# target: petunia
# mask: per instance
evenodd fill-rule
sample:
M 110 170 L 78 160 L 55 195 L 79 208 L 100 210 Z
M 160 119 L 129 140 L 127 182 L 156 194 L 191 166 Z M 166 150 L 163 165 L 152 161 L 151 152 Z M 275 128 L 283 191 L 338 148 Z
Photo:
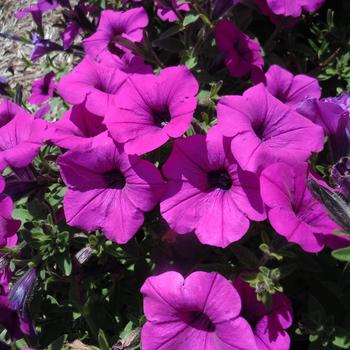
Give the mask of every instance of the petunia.
M 106 115 L 105 122 L 110 133 L 117 142 L 125 144 L 125 149 L 127 153 L 140 155 L 151 151 L 161 146 L 171 138 L 178 138 L 189 128 L 197 103 L 198 83 L 190 71 L 184 66 L 164 68 L 158 76 L 154 75 L 136 75 L 130 76 L 126 83 L 112 101 Z
M 13 116 L 0 126 L 0 172 L 8 166 L 16 168 L 24 167 L 31 163 L 37 154 L 46 137 L 46 123 L 42 120 L 33 118 L 27 113 L 20 113 Z
M 32 83 L 32 89 L 31 94 L 28 99 L 29 102 L 36 105 L 39 105 L 48 100 L 54 95 L 54 90 L 56 86 L 54 79 L 55 75 L 54 72 L 48 72 L 43 78 L 36 80 Z
M 307 98 L 314 98 L 319 99 L 321 96 L 321 90 L 317 79 L 311 77 L 303 74 L 294 75 L 287 70 L 277 65 L 272 65 L 266 73 L 265 76 L 264 83 L 267 89 L 271 94 L 282 102 L 294 109 L 303 101 Z
M 234 282 L 234 286 L 241 297 L 242 305 L 242 313 L 253 329 L 258 350 L 290 350 L 290 338 L 286 330 L 292 325 L 293 315 L 291 303 L 287 297 L 282 293 L 277 293 L 272 296 L 272 304 L 270 309 L 258 300 L 254 289 L 241 279 L 237 278 Z
M 34 63 L 36 61 L 48 53 L 55 51 L 62 51 L 63 47 L 49 40 L 41 38 L 40 36 L 34 33 L 32 35 L 32 39 L 33 49 L 31 53 L 31 59 Z
M 10 121 L 18 114 L 21 113 L 27 113 L 20 106 L 14 103 L 7 99 L 3 99 L 1 103 L 0 104 L 0 128 L 7 124 Z
M 11 255 L 4 254 L 0 253 L 0 296 L 4 296 L 8 295 L 10 288 L 10 283 L 13 273 L 11 270 L 9 264 L 10 266 Z M 16 234 L 14 235 L 9 237 L 7 240 L 5 247 L 7 248 L 11 248 L 17 245 L 18 238 Z
M 50 128 L 49 137 L 54 144 L 66 149 L 71 149 L 83 144 L 83 143 L 90 142 L 92 138 L 106 131 L 106 127 L 103 123 L 103 117 L 92 114 L 81 104 L 73 107 L 72 109 L 68 110 L 58 122 L 52 124 Z
M 252 39 L 247 35 L 243 33 L 232 23 L 228 19 L 224 19 L 219 22 L 215 28 L 215 37 L 218 48 L 225 56 L 225 63 L 230 72 L 231 75 L 235 77 L 241 77 L 249 73 L 262 68 L 264 61 L 261 52 L 261 48 L 258 42 Z
M 294 18 L 300 17 L 303 11 L 311 13 L 317 11 L 323 4 L 325 0 L 292 0 L 294 1 L 286 0 L 255 0 L 257 4 L 260 8 L 266 9 L 265 14 L 267 9 L 274 15 L 277 15 L 289 17 L 296 17 Z
M 328 216 L 326 210 L 318 200 L 314 198 L 312 194 L 307 187 L 306 181 L 311 176 L 306 163 L 297 163 L 290 165 L 283 163 L 276 163 L 263 170 L 260 178 L 261 194 L 262 198 L 268 209 L 268 218 L 273 228 L 290 242 L 296 243 L 304 250 L 308 252 L 319 252 L 324 246 L 323 235 L 330 234 L 335 230 L 340 229 Z
M 11 198 L 1 193 L 5 190 L 5 183 L 4 178 L 0 176 L 0 248 L 7 246 L 8 241 L 11 237 L 15 236 L 21 224 L 20 220 L 15 220 L 12 218 L 13 204 Z
M 15 17 L 20 20 L 30 14 L 31 15 L 33 20 L 36 24 L 40 31 L 42 31 L 42 17 L 43 13 L 41 9 L 39 8 L 38 4 L 33 4 L 29 6 L 25 8 L 24 8 L 19 11 L 15 13 Z
M 65 30 L 60 34 L 61 38 L 63 42 L 63 48 L 64 50 L 68 50 L 72 45 L 75 39 L 82 31 L 82 29 L 77 22 L 73 21 L 70 21 L 66 26 Z
M 112 96 L 117 93 L 121 86 L 125 83 L 127 76 L 126 74 L 117 69 L 108 68 L 103 65 L 93 61 L 89 57 L 85 57 L 74 69 L 60 80 L 57 89 L 58 93 L 68 102 L 74 105 L 78 105 L 84 103 L 88 111 L 99 116 L 104 116 Z
M 109 65 L 113 65 L 114 61 L 118 61 L 128 50 L 121 46 L 118 42 L 119 37 L 126 39 L 132 42 L 140 42 L 143 38 L 143 30 L 148 24 L 148 19 L 146 11 L 141 6 L 127 11 L 118 11 L 106 10 L 102 11 L 99 24 L 96 32 L 92 35 L 83 41 L 85 52 L 94 59 L 101 60 Z
M 64 210 L 68 225 L 79 227 L 88 231 L 101 229 L 107 238 L 118 243 L 125 243 L 134 236 L 138 229 L 142 226 L 144 219 L 144 212 L 152 209 L 157 203 L 163 190 L 163 181 L 159 172 L 152 163 L 134 156 L 129 156 L 114 144 L 112 139 L 104 134 L 93 139 L 92 142 L 70 151 L 59 157 L 58 161 L 63 179 L 68 188 L 64 198 Z
M 262 83 L 250 88 L 241 96 L 225 96 L 221 98 L 217 108 L 218 120 L 218 126 L 224 136 L 232 137 L 232 153 L 243 170 L 256 172 L 273 163 L 281 161 L 291 164 L 307 160 L 313 152 L 320 152 L 323 147 L 323 129 L 292 110 L 269 93 Z
M 190 7 L 187 3 L 183 3 L 179 0 L 170 0 L 172 6 L 168 6 L 165 1 L 155 1 L 155 3 L 158 9 L 157 14 L 162 21 L 174 22 L 179 19 L 177 13 L 186 12 L 190 11 Z
M 308 98 L 301 102 L 297 108 L 296 111 L 316 124 L 320 125 L 324 130 L 325 134 L 329 136 L 331 149 L 334 160 L 336 162 L 339 158 L 348 154 L 350 146 L 350 124 L 349 111 L 343 103 L 341 95 L 339 98 L 327 98 L 320 100 L 316 98 Z
M 252 330 L 245 319 L 240 317 L 241 301 L 237 292 L 230 282 L 217 273 L 211 273 L 198 271 L 191 274 L 184 279 L 182 275 L 174 271 L 170 271 L 157 276 L 148 277 L 141 289 L 144 299 L 144 311 L 147 321 L 141 331 L 142 349 L 147 350 L 166 350 L 170 349 L 183 350 L 219 350 L 223 349 L 232 350 L 257 350 Z
M 161 200 L 161 213 L 172 229 L 181 234 L 193 231 L 202 243 L 221 247 L 225 247 L 233 242 L 237 241 L 248 231 L 250 223 L 249 219 L 259 221 L 265 220 L 266 216 L 263 204 L 260 195 L 259 182 L 255 175 L 241 170 L 231 153 L 229 139 L 225 139 L 213 128 L 207 136 L 201 135 L 196 135 L 176 141 L 173 145 L 173 151 L 163 167 L 163 173 L 168 180 L 167 189 Z

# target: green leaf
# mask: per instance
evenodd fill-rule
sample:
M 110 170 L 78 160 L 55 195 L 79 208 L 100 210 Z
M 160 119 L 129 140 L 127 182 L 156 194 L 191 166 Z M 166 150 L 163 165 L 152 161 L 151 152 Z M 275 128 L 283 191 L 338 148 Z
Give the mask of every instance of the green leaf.
M 347 330 L 343 328 L 339 327 L 337 327 L 335 331 L 335 334 L 334 339 L 332 342 L 332 343 L 336 348 L 343 349 L 350 349 L 350 332 Z
M 107 339 L 105 334 L 101 328 L 98 333 L 98 339 L 99 345 L 101 350 L 109 350 L 110 348 L 109 343 Z
M 49 350 L 62 350 L 65 342 L 67 338 L 67 335 L 62 335 L 50 344 L 47 348 Z
M 59 267 L 64 274 L 66 276 L 70 276 L 72 271 L 72 261 L 68 251 L 64 253 L 57 256 L 57 262 Z
M 200 15 L 196 14 L 189 14 L 184 18 L 183 25 L 185 27 L 197 21 L 200 17 Z
M 347 248 L 343 248 L 332 251 L 332 253 L 331 253 L 334 258 L 341 261 L 350 262 L 350 247 L 345 247 Z

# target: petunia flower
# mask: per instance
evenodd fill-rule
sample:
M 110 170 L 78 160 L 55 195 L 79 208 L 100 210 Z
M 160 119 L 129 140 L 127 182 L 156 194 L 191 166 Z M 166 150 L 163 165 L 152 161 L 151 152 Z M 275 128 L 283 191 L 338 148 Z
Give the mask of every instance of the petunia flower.
M 90 231 L 101 229 L 107 238 L 118 243 L 125 243 L 133 237 L 144 221 L 144 212 L 152 209 L 157 203 L 163 190 L 163 181 L 159 172 L 152 163 L 134 156 L 129 156 L 114 144 L 112 139 L 103 134 L 79 148 L 72 150 L 59 157 L 58 161 L 63 179 L 68 188 L 64 198 L 64 210 L 68 224 Z
M 266 216 L 263 204 L 260 196 L 259 181 L 252 173 L 242 171 L 233 157 L 230 148 L 230 140 L 223 137 L 213 128 L 209 133 L 207 138 L 203 135 L 197 135 L 176 141 L 173 145 L 173 151 L 163 167 L 163 173 L 168 180 L 167 189 L 161 200 L 161 213 L 172 229 L 181 234 L 193 231 L 202 243 L 221 247 L 225 247 L 233 242 L 237 241 L 248 231 L 250 224 L 249 219 L 259 221 L 265 220 Z
M 74 69 L 60 80 L 57 89 L 58 93 L 68 102 L 74 105 L 78 105 L 84 103 L 87 110 L 94 114 L 101 116 L 104 116 L 112 96 L 117 93 L 126 80 L 127 76 L 126 74 L 117 69 L 108 68 L 103 65 L 93 61 L 93 60 L 86 56 Z
M 105 118 L 106 125 L 113 138 L 119 143 L 125 144 L 125 149 L 127 153 L 140 155 L 151 151 L 161 146 L 171 138 L 178 138 L 189 128 L 197 103 L 198 83 L 190 71 L 184 66 L 164 68 L 158 76 L 154 75 L 136 75 L 130 76 L 126 83 L 112 101 Z
M 79 25 L 78 23 L 74 21 L 70 21 L 67 25 L 65 29 L 60 35 L 63 42 L 63 48 L 64 50 L 68 50 L 72 45 L 75 39 L 83 30 Z
M 32 118 L 28 113 L 22 112 L 12 116 L 0 126 L 0 172 L 8 166 L 16 168 L 24 167 L 31 163 L 33 159 L 34 159 L 46 137 L 46 123 L 42 120 Z
M 264 62 L 261 52 L 261 48 L 258 42 L 252 39 L 247 35 L 243 33 L 232 23 L 228 19 L 224 19 L 219 22 L 215 28 L 215 37 L 218 48 L 225 56 L 225 63 L 230 72 L 231 75 L 235 77 L 241 77 L 256 70 L 261 70 Z
M 323 147 L 323 129 L 297 113 L 271 95 L 261 83 L 243 92 L 243 96 L 225 96 L 221 98 L 217 108 L 218 120 L 218 126 L 224 136 L 232 137 L 231 149 L 234 156 L 243 170 L 256 172 L 273 163 L 281 161 L 291 164 L 307 160 L 313 152 L 320 152 Z
M 28 99 L 29 102 L 36 105 L 39 105 L 48 100 L 54 95 L 54 90 L 56 86 L 54 79 L 55 75 L 54 72 L 48 72 L 43 78 L 33 81 L 31 94 Z
M 144 299 L 144 311 L 147 321 L 141 331 L 142 349 L 147 350 L 166 350 L 170 349 L 183 350 L 210 350 L 214 349 L 241 350 L 257 350 L 252 330 L 246 320 L 240 316 L 241 306 L 241 300 L 235 288 L 222 276 L 217 273 L 194 272 L 184 279 L 180 273 L 170 271 L 157 276 L 148 277 L 141 289 Z
M 5 190 L 5 183 L 4 178 L 0 175 L 0 248 L 7 246 L 8 242 L 11 237 L 15 236 L 21 224 L 20 220 L 15 220 L 12 218 L 13 204 L 11 198 L 1 193 Z
M 333 98 L 327 98 L 320 100 L 316 98 L 308 98 L 301 102 L 297 108 L 296 111 L 316 124 L 320 125 L 324 130 L 325 134 L 329 136 L 329 138 L 333 160 L 337 161 L 340 157 L 348 155 L 350 147 L 350 124 L 349 111 L 345 106 L 341 100 L 342 97 L 338 97 L 341 99 Z
M 260 179 L 261 195 L 264 202 L 268 208 L 268 218 L 273 228 L 290 242 L 297 243 L 304 250 L 308 252 L 319 252 L 324 246 L 323 235 L 330 234 L 335 230 L 340 229 L 328 216 L 326 210 L 318 200 L 314 198 L 312 194 L 307 187 L 307 179 L 312 176 L 309 172 L 307 163 L 297 163 L 290 165 L 283 163 L 276 163 L 263 170 Z
M 143 30 L 148 24 L 148 19 L 146 11 L 141 6 L 127 11 L 118 11 L 106 10 L 102 11 L 99 24 L 95 33 L 83 41 L 85 52 L 94 59 L 103 61 L 102 63 L 113 66 L 117 60 L 117 64 L 128 50 L 123 47 L 119 44 L 117 39 L 121 37 L 132 42 L 140 42 L 143 38 Z
M 176 13 L 177 12 L 182 12 L 180 11 L 186 12 L 190 11 L 190 7 L 187 3 L 183 3 L 182 4 L 180 0 L 170 0 L 168 1 L 172 6 L 167 5 L 165 0 L 161 1 L 155 1 L 155 5 L 156 5 L 158 9 L 157 12 L 158 17 L 163 21 L 174 22 L 179 19 Z
M 24 8 L 19 11 L 15 13 L 15 17 L 20 20 L 30 14 L 31 15 L 33 20 L 39 29 L 39 31 L 42 31 L 42 17 L 43 13 L 41 9 L 39 8 L 38 4 L 33 4 L 29 6 L 25 8 Z
M 26 113 L 24 109 L 23 109 L 18 105 L 5 98 L 0 104 L 0 128 L 7 124 L 10 121 L 18 114 L 21 113 Z
M 55 51 L 62 51 L 63 47 L 49 40 L 41 38 L 40 36 L 34 33 L 32 35 L 32 39 L 33 49 L 31 55 L 31 59 L 34 63 L 36 61 L 48 53 Z
M 71 149 L 81 145 L 86 142 L 90 142 L 92 138 L 106 131 L 106 127 L 103 123 L 103 117 L 92 114 L 82 104 L 74 106 L 74 107 L 66 112 L 60 120 L 51 125 L 49 139 L 55 144 L 66 149 Z
M 277 293 L 272 296 L 272 304 L 270 308 L 267 308 L 262 302 L 258 301 L 255 291 L 250 285 L 238 277 L 234 282 L 234 286 L 241 297 L 242 303 L 242 313 L 253 329 L 258 350 L 290 350 L 290 338 L 286 330 L 292 325 L 293 317 L 293 312 L 291 303 L 287 297 L 282 293 Z
M 325 0 L 292 0 L 294 1 L 286 0 L 255 0 L 257 4 L 260 8 L 264 10 L 264 14 L 271 15 L 267 12 L 271 12 L 271 14 L 289 17 L 296 17 L 294 18 L 300 17 L 303 11 L 311 13 L 317 11 L 323 4 Z
M 314 98 L 319 99 L 321 96 L 321 90 L 317 79 L 311 77 L 303 74 L 294 75 L 287 70 L 277 65 L 272 65 L 266 73 L 263 81 L 267 89 L 271 94 L 282 102 L 294 109 L 303 101 L 308 98 Z

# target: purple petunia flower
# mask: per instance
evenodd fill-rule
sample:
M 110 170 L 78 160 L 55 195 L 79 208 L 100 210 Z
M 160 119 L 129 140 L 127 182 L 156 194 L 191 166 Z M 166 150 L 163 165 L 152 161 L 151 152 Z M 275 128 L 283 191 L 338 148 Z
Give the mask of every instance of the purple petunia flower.
M 274 294 L 272 298 L 272 304 L 270 308 L 268 308 L 261 302 L 257 300 L 257 297 L 254 289 L 241 279 L 237 278 L 234 282 L 234 286 L 241 297 L 242 303 L 242 314 L 247 319 L 253 330 L 258 350 L 290 350 L 290 338 L 286 330 L 292 325 L 293 313 L 291 303 L 287 297 L 281 293 Z
M 0 296 L 6 296 L 8 293 L 10 289 L 10 283 L 13 273 L 9 267 L 10 261 L 10 257 L 5 254 L 1 254 L 0 252 Z M 9 237 L 7 240 L 5 247 L 7 248 L 11 248 L 17 245 L 18 238 L 17 234 L 14 235 Z
M 121 66 L 120 62 L 125 54 L 130 51 L 119 44 L 116 40 L 121 37 L 132 42 L 140 42 L 143 38 L 143 30 L 148 24 L 148 19 L 146 11 L 141 6 L 127 11 L 118 11 L 106 10 L 102 12 L 99 24 L 96 32 L 92 35 L 83 41 L 85 52 L 94 59 L 99 60 L 103 63 L 113 67 L 116 65 Z
M 125 81 L 126 81 L 127 75 L 118 69 L 114 69 L 108 68 L 101 64 L 95 62 L 88 57 L 85 57 L 70 73 L 62 78 L 59 83 L 57 89 L 58 93 L 68 102 L 74 105 L 85 103 L 85 107 L 92 113 L 97 115 L 104 116 L 107 110 L 108 105 L 112 95 L 116 94 Z
M 0 113 L 0 171 L 1 171 L 8 166 L 16 168 L 26 167 L 32 161 L 38 152 L 42 143 L 45 141 L 47 124 L 42 120 L 32 118 L 29 114 L 25 112 L 18 106 L 19 110 L 17 113 L 17 109 L 11 102 L 8 115 Z M 9 102 L 4 101 L 1 106 L 5 104 L 9 106 Z
M 119 143 L 125 144 L 125 150 L 127 153 L 140 155 L 151 151 L 159 147 L 165 143 L 171 138 L 175 138 L 179 137 L 189 128 L 197 103 L 198 83 L 190 71 L 184 66 L 170 67 L 162 70 L 158 76 L 154 75 L 134 75 L 129 78 L 118 94 L 112 101 L 111 105 L 106 114 L 105 122 L 109 131 L 114 139 Z
M 34 46 L 31 55 L 31 60 L 34 62 L 41 58 L 43 56 L 53 51 L 62 51 L 63 47 L 49 40 L 41 38 L 40 36 L 34 33 L 32 35 L 32 43 Z
M 323 4 L 325 0 L 292 0 L 294 1 L 288 0 L 255 0 L 257 4 L 263 11 L 264 15 L 277 15 L 291 17 L 300 17 L 303 11 L 312 13 L 318 10 Z
M 11 198 L 1 193 L 5 190 L 5 183 L 4 178 L 0 176 L 0 248 L 7 246 L 12 237 L 15 236 L 21 224 L 20 220 L 15 220 L 12 218 L 13 204 Z
M 14 307 L 9 299 L 5 296 L 0 296 L 0 324 L 7 329 L 8 332 L 13 339 L 19 339 L 26 335 L 31 335 L 31 329 L 29 324 L 27 320 L 21 317 L 21 316 L 18 312 Z
M 12 120 L 17 114 L 22 113 L 26 113 L 24 109 L 23 109 L 18 105 L 5 98 L 0 104 L 0 128 L 2 127 Z
M 90 142 L 92 138 L 106 131 L 106 127 L 103 123 L 103 117 L 92 114 L 82 104 L 75 106 L 71 109 L 67 111 L 59 121 L 51 125 L 49 139 L 55 144 L 63 148 L 70 149 L 77 147 L 86 142 Z
M 281 161 L 292 164 L 307 160 L 313 152 L 320 152 L 323 147 L 323 129 L 300 115 L 271 95 L 261 83 L 245 91 L 244 96 L 225 96 L 221 98 L 217 108 L 219 128 L 224 136 L 232 137 L 231 149 L 234 156 L 243 170 L 256 172 L 272 163 Z
M 181 234 L 189 233 L 193 230 L 202 243 L 221 247 L 225 247 L 233 242 L 238 241 L 248 230 L 250 224 L 249 219 L 261 221 L 266 218 L 264 207 L 260 195 L 259 182 L 254 174 L 242 171 L 233 157 L 230 148 L 230 140 L 223 137 L 213 128 L 206 137 L 202 135 L 196 135 L 174 142 L 173 150 L 169 158 L 163 167 L 163 173 L 168 180 L 167 189 L 161 200 L 161 213 L 172 229 Z
M 282 102 L 294 109 L 303 101 L 307 98 L 314 98 L 319 99 L 321 96 L 321 90 L 317 79 L 301 74 L 295 76 L 287 70 L 277 65 L 272 65 L 265 75 L 264 83 L 267 89 L 271 94 Z
M 261 70 L 264 63 L 259 43 L 240 31 L 236 26 L 227 19 L 222 19 L 217 25 L 215 29 L 215 36 L 217 45 L 219 49 L 225 56 L 225 63 L 230 72 L 231 75 L 235 77 L 241 77 L 256 70 Z
M 350 129 L 349 125 L 350 125 L 349 111 L 343 103 L 341 95 L 340 98 L 327 98 L 320 100 L 313 98 L 309 98 L 300 103 L 297 109 L 297 112 L 319 125 L 324 129 L 325 134 L 329 136 L 332 154 L 335 162 L 341 157 L 348 155 L 350 144 Z
M 63 49 L 65 50 L 69 49 L 72 45 L 75 39 L 83 30 L 78 23 L 74 21 L 70 21 L 67 25 L 65 29 L 60 35 L 63 42 Z
M 324 246 L 323 235 L 330 234 L 335 230 L 340 229 L 328 216 L 326 210 L 320 202 L 313 197 L 312 193 L 308 190 L 306 182 L 310 174 L 306 163 L 293 164 L 293 166 L 283 163 L 276 163 L 263 170 L 260 180 L 261 191 L 261 195 L 264 202 L 268 207 L 268 218 L 273 228 L 290 242 L 297 243 L 303 249 L 308 252 L 319 252 Z
M 147 321 L 142 330 L 142 350 L 166 350 L 170 349 L 183 350 L 208 350 L 215 349 L 238 350 L 257 350 L 252 330 L 246 320 L 240 316 L 241 306 L 241 301 L 237 292 L 230 282 L 217 273 L 211 273 L 198 271 L 191 274 L 185 279 L 179 273 L 171 271 L 157 276 L 149 277 L 142 286 L 141 291 L 144 297 L 144 311 Z
M 167 4 L 163 1 L 155 1 L 155 5 L 158 7 L 157 14 L 162 21 L 174 22 L 179 19 L 176 13 L 177 12 L 182 12 L 180 11 L 186 12 L 190 11 L 190 7 L 187 3 L 183 3 L 182 4 L 180 0 L 169 0 L 169 4 L 171 2 L 172 6 L 167 6 Z
M 30 96 L 28 99 L 29 102 L 36 105 L 39 105 L 53 97 L 56 86 L 54 79 L 55 75 L 54 72 L 48 72 L 43 78 L 36 80 L 32 83 L 32 91 Z
M 15 17 L 20 20 L 30 14 L 32 17 L 39 30 L 42 31 L 42 17 L 43 13 L 42 11 L 37 4 L 33 4 L 15 13 Z
M 59 158 L 58 162 L 64 181 L 69 188 L 64 197 L 64 210 L 68 224 L 90 231 L 101 229 L 107 238 L 118 243 L 126 243 L 137 231 L 142 226 L 144 219 L 143 212 L 151 210 L 157 203 L 163 191 L 164 184 L 159 171 L 149 162 L 134 156 L 129 156 L 123 152 L 114 144 L 112 140 L 104 134 L 95 138 L 83 147 L 69 151 Z

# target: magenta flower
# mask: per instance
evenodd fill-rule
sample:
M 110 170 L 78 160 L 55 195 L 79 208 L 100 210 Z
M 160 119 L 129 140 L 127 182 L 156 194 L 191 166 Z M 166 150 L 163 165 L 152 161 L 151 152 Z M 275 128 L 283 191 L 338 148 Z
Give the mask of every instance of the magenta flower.
M 53 72 L 49 72 L 41 79 L 35 80 L 32 84 L 32 91 L 30 96 L 28 99 L 29 102 L 36 105 L 39 105 L 48 100 L 54 95 L 54 90 L 56 86 L 54 79 L 55 75 Z
M 261 83 L 245 91 L 244 96 L 225 96 L 221 98 L 217 108 L 219 128 L 224 136 L 232 137 L 231 149 L 234 156 L 243 170 L 256 172 L 273 163 L 281 161 L 292 164 L 307 160 L 313 152 L 320 152 L 323 147 L 323 129 L 300 115 L 271 95 Z
M 295 76 L 287 70 L 277 65 L 272 65 L 266 73 L 264 83 L 267 89 L 273 96 L 294 109 L 303 101 L 307 98 L 314 98 L 319 99 L 321 96 L 321 90 L 317 79 L 301 74 Z
M 0 105 L 0 128 L 2 127 L 12 120 L 17 114 L 22 113 L 27 113 L 20 106 L 14 103 L 7 99 L 3 99 Z
M 117 39 L 121 37 L 133 42 L 140 42 L 143 38 L 143 30 L 148 24 L 148 19 L 147 14 L 141 6 L 127 11 L 118 11 L 106 10 L 102 12 L 99 24 L 96 32 L 92 35 L 83 41 L 85 52 L 91 57 L 95 59 L 107 61 L 112 65 L 114 60 L 119 60 L 121 55 L 122 56 L 128 51 L 119 44 L 118 44 Z
M 260 180 L 261 191 L 261 195 L 264 202 L 268 207 L 268 218 L 273 228 L 290 242 L 296 243 L 303 249 L 308 252 L 319 252 L 324 246 L 323 236 L 331 233 L 335 230 L 340 228 L 329 218 L 325 208 L 312 194 L 308 189 L 306 184 L 307 178 L 311 176 L 306 163 L 302 163 L 290 165 L 282 163 L 276 163 L 263 170 Z
M 264 63 L 261 52 L 261 48 L 258 42 L 249 38 L 246 34 L 242 33 L 236 26 L 227 19 L 222 19 L 217 25 L 215 29 L 215 36 L 217 45 L 219 49 L 225 56 L 225 63 L 230 72 L 231 75 L 235 77 L 241 77 L 256 70 L 261 70 Z
M 12 218 L 13 204 L 11 198 L 1 193 L 3 192 L 5 187 L 5 183 L 4 179 L 0 175 L 0 248 L 7 246 L 8 243 L 11 237 L 15 236 L 21 224 L 21 222 Z
M 74 21 L 70 21 L 67 25 L 65 29 L 60 35 L 63 42 L 63 49 L 66 50 L 70 48 L 74 42 L 75 39 L 83 30 L 79 25 L 78 23 Z
M 37 154 L 42 144 L 45 141 L 47 124 L 42 120 L 32 118 L 28 113 L 23 112 L 13 116 L 0 126 L 0 171 L 8 166 L 16 168 L 24 167 L 31 163 Z
M 258 301 L 255 291 L 250 285 L 239 278 L 234 281 L 234 286 L 242 299 L 242 313 L 246 318 L 250 324 L 253 330 L 258 350 L 290 350 L 290 338 L 288 334 L 285 330 L 291 326 L 293 318 L 293 314 L 291 304 L 288 298 L 283 293 L 276 293 L 272 298 L 272 304 L 270 308 L 267 308 L 263 303 Z
M 57 89 L 58 93 L 68 102 L 74 105 L 78 105 L 84 103 L 87 110 L 92 113 L 100 116 L 104 116 L 107 110 L 108 105 L 112 95 L 116 94 L 127 78 L 127 75 L 117 69 L 110 69 L 86 57 L 67 75 L 62 78 L 59 83 Z
M 158 7 L 157 14 L 162 21 L 174 22 L 179 19 L 176 13 L 177 12 L 182 12 L 180 11 L 186 12 L 190 11 L 190 7 L 187 3 L 183 3 L 182 4 L 180 0 L 171 0 L 172 6 L 173 7 L 169 7 L 164 4 L 164 1 L 160 2 L 159 1 L 155 1 L 156 6 Z
M 55 144 L 63 148 L 70 149 L 74 148 L 87 142 L 90 142 L 92 138 L 106 131 L 106 127 L 103 123 L 103 117 L 98 116 L 91 113 L 82 104 L 75 106 L 71 109 L 67 111 L 59 121 L 51 125 L 49 139 Z
M 241 309 L 241 301 L 237 292 L 230 282 L 217 273 L 211 273 L 198 271 L 191 274 L 185 279 L 178 272 L 170 271 L 157 276 L 149 277 L 142 286 L 141 291 L 144 297 L 144 311 L 147 321 L 142 330 L 142 350 L 166 350 L 170 349 L 183 350 L 210 350 L 215 349 L 238 350 L 257 350 L 252 330 L 245 319 L 239 316 Z
M 272 14 L 277 15 L 292 17 L 300 17 L 303 11 L 312 13 L 318 10 L 323 4 L 325 0 L 292 0 L 294 1 L 286 0 L 255 0 L 259 7 L 270 10 Z M 265 12 L 266 15 L 266 9 Z
M 258 179 L 252 174 L 241 170 L 231 153 L 229 139 L 225 139 L 213 128 L 206 137 L 202 135 L 197 135 L 176 141 L 173 146 L 173 151 L 163 167 L 163 173 L 168 180 L 167 189 L 161 200 L 161 213 L 172 229 L 181 234 L 189 233 L 193 230 L 202 243 L 221 247 L 225 247 L 233 242 L 238 241 L 248 230 L 250 224 L 249 219 L 261 221 L 266 218 L 264 207 L 261 199 Z
M 72 150 L 59 157 L 58 162 L 64 181 L 69 186 L 64 198 L 64 210 L 68 224 L 90 231 L 101 229 L 107 238 L 118 243 L 126 243 L 137 231 L 143 223 L 144 217 L 143 212 L 151 210 L 158 202 L 164 186 L 163 181 L 159 172 L 152 163 L 141 159 L 135 156 L 129 156 L 120 150 L 106 134 L 95 138 L 88 144 L 83 145 L 83 147 Z
M 130 154 L 136 154 L 140 155 L 151 151 L 159 147 L 165 143 L 171 138 L 175 138 L 179 137 L 189 128 L 197 103 L 197 94 L 199 87 L 197 81 L 188 69 L 184 66 L 164 68 L 159 75 L 134 75 L 130 77 L 119 93 L 112 101 L 111 108 L 109 108 L 106 114 L 105 122 L 109 131 L 114 139 L 119 143 L 125 144 L 125 151 Z

